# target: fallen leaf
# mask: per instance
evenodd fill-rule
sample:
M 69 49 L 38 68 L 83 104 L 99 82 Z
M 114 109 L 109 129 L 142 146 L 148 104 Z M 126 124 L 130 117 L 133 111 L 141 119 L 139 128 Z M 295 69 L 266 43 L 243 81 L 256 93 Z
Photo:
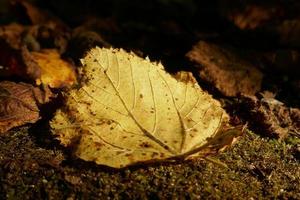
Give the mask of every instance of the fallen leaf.
M 8 43 L 11 48 L 18 50 L 25 46 L 32 51 L 38 51 L 43 48 L 54 48 L 59 49 L 60 53 L 64 53 L 67 47 L 67 44 L 70 37 L 70 31 L 68 27 L 60 26 L 52 22 L 42 24 L 38 25 L 26 26 L 14 23 L 4 26 L 0 26 L 0 39 L 1 39 Z
M 1 38 L 14 49 L 19 49 L 22 45 L 22 38 L 21 36 L 25 29 L 25 26 L 15 23 L 13 23 L 8 25 L 2 26 L 0 28 L 0 38 Z
M 199 68 L 199 73 L 201 78 L 206 81 L 214 85 L 220 92 L 226 96 L 236 96 L 240 94 L 254 95 L 256 92 L 260 91 L 263 74 L 254 66 L 245 60 L 244 60 L 237 55 L 231 50 L 226 48 L 220 47 L 216 45 L 202 41 L 198 42 L 189 53 L 188 51 L 187 57 L 192 61 L 202 66 L 195 66 Z
M 29 54 L 24 51 L 24 57 L 27 56 L 25 62 L 27 65 L 27 70 L 28 74 L 36 80 L 36 84 L 39 85 L 43 84 L 48 85 L 52 88 L 59 88 L 73 85 L 76 81 L 76 75 L 74 67 L 68 62 L 62 59 L 56 49 L 45 49 L 38 52 L 30 52 Z
M 243 96 L 240 100 L 238 107 L 240 107 L 240 112 L 244 118 L 248 119 L 250 123 L 257 133 L 265 134 L 266 136 L 273 137 L 281 139 L 285 138 L 288 134 L 292 134 L 300 136 L 300 110 L 297 108 L 290 108 L 285 105 L 281 102 L 277 100 L 273 97 L 270 97 L 268 93 L 267 95 L 262 94 L 262 98 L 260 99 L 254 96 Z
M 2 81 L 4 82 L 0 82 L 0 133 L 3 133 L 14 127 L 20 126 L 29 123 L 35 123 L 40 117 L 38 105 L 43 104 L 49 102 L 49 98 L 53 96 L 49 89 L 42 90 L 29 84 L 23 83 L 17 83 L 6 81 Z
M 147 59 L 143 59 L 132 53 L 128 53 L 123 50 L 101 48 L 97 47 L 89 51 L 82 61 L 83 65 L 81 87 L 70 91 L 66 96 L 66 102 L 64 107 L 56 112 L 54 119 L 50 123 L 53 133 L 64 146 L 72 147 L 76 156 L 87 161 L 93 161 L 99 164 L 119 168 L 142 162 L 181 158 L 187 158 L 199 152 L 203 146 L 207 144 L 209 140 L 222 133 L 228 123 L 229 117 L 221 107 L 220 103 L 201 89 L 190 73 L 180 72 L 176 79 L 164 71 L 163 66 L 159 63 L 152 63 Z

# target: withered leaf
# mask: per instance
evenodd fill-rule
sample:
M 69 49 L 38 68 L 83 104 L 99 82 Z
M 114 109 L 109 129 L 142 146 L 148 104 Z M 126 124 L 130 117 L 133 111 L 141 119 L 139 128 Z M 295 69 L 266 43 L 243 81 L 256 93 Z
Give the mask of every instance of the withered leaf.
M 2 81 L 4 82 L 0 82 L 0 133 L 3 133 L 14 127 L 20 126 L 29 123 L 33 123 L 37 121 L 40 117 L 38 105 L 42 104 L 47 103 L 52 95 L 49 89 L 42 90 L 29 84 L 23 83 L 17 83 L 6 81 Z
M 15 49 L 19 49 L 22 45 L 22 38 L 21 36 L 25 29 L 25 26 L 15 23 L 13 23 L 8 25 L 2 26 L 1 25 L 0 32 L 0 38 L 4 40 L 5 40 L 6 43 L 10 45 L 9 46 Z
M 281 139 L 286 137 L 290 133 L 295 135 L 300 136 L 300 110 L 297 108 L 289 108 L 281 102 L 277 100 L 273 97 L 270 98 L 268 94 L 263 96 L 264 97 L 260 99 L 253 96 L 243 96 L 240 100 L 240 102 L 238 106 L 242 115 L 245 118 L 249 119 L 250 125 L 252 125 L 255 130 L 259 133 L 265 134 L 267 136 L 273 137 Z
M 75 70 L 73 66 L 68 62 L 62 59 L 59 54 L 57 50 L 53 49 L 44 49 L 39 52 L 30 52 L 30 54 L 25 61 L 27 65 L 27 72 L 32 78 L 36 80 L 36 84 L 39 85 L 41 84 L 48 85 L 52 88 L 59 88 L 63 87 L 70 86 L 77 82 Z
M 254 66 L 248 62 L 236 55 L 232 50 L 209 43 L 202 41 L 196 44 L 190 52 L 188 52 L 187 57 L 192 61 L 202 66 L 198 66 L 199 70 L 200 77 L 204 80 L 213 84 L 220 92 L 226 96 L 236 96 L 241 93 L 249 95 L 253 95 L 257 92 L 260 91 L 263 74 Z
M 89 51 L 86 57 L 82 59 L 83 69 L 81 87 L 71 90 L 66 96 L 66 102 L 64 108 L 58 110 L 50 124 L 53 132 L 63 145 L 72 147 L 75 155 L 84 160 L 112 167 L 119 168 L 137 163 L 178 158 L 187 158 L 196 154 L 215 136 L 221 134 L 228 121 L 228 115 L 221 107 L 219 102 L 201 89 L 190 73 L 181 72 L 177 76 L 177 80 L 166 72 L 161 64 L 151 62 L 147 59 L 143 59 L 132 53 L 128 53 L 123 50 L 101 48 L 97 47 Z

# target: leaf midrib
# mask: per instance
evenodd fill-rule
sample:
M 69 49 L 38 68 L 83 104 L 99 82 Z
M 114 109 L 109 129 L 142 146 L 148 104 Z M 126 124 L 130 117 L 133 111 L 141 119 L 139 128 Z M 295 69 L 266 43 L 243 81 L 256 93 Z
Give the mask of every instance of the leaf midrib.
M 153 136 L 152 134 L 142 127 L 142 126 L 137 120 L 127 106 L 124 100 L 121 96 L 118 90 L 111 79 L 107 73 L 108 69 L 105 69 L 96 57 L 90 52 L 88 53 L 94 58 L 98 64 L 102 69 L 104 74 L 109 81 L 116 93 L 121 102 L 128 114 L 136 124 L 139 128 L 144 134 L 146 136 L 150 139 L 152 140 L 169 152 L 174 155 L 177 155 L 177 152 L 171 148 L 171 147 L 164 143 L 160 140 Z M 132 65 L 131 68 L 132 70 Z M 132 72 L 133 74 L 133 69 Z

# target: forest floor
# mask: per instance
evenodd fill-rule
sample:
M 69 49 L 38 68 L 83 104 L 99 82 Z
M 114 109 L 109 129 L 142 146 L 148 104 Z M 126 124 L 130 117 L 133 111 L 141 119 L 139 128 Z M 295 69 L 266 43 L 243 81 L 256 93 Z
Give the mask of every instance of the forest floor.
M 89 163 L 73 158 L 59 144 L 54 145 L 50 135 L 45 129 L 36 130 L 26 127 L 11 131 L 9 135 L 0 137 L 0 199 L 104 199 L 108 198 L 115 199 L 168 199 L 172 198 L 211 199 L 262 199 L 300 199 L 299 144 L 299 138 L 289 137 L 284 143 L 274 139 L 265 139 L 254 133 L 247 131 L 235 145 L 224 152 L 205 160 L 201 159 L 179 163 L 158 164 L 150 166 L 137 166 L 119 170 L 115 170 Z
M 300 18 L 297 10 L 300 6 L 295 0 L 294 5 L 272 3 L 261 5 L 254 0 L 241 7 L 234 4 L 224 10 L 216 9 L 215 3 L 203 3 L 192 1 L 154 1 L 145 5 L 124 0 L 119 4 L 114 1 L 86 1 L 93 4 L 81 6 L 82 1 L 75 1 L 72 5 L 67 1 L 49 1 L 45 5 L 38 0 L 32 0 L 39 8 L 26 3 L 13 3 L 14 12 L 6 11 L 0 1 L 0 81 L 25 82 L 36 86 L 37 73 L 27 74 L 34 66 L 31 61 L 35 57 L 25 56 L 51 48 L 60 55 L 59 61 L 64 60 L 74 67 L 80 65 L 79 60 L 89 48 L 96 46 L 122 48 L 133 52 L 142 57 L 149 56 L 152 61 L 161 61 L 168 72 L 172 73 L 183 70 L 192 72 L 202 88 L 219 100 L 231 117 L 232 124 L 246 127 L 244 133 L 234 144 L 218 154 L 186 161 L 132 166 L 121 169 L 114 169 L 81 160 L 72 155 L 71 150 L 62 146 L 50 132 L 49 122 L 56 108 L 62 105 L 60 92 L 67 88 L 51 88 L 58 98 L 51 104 L 41 107 L 35 123 L 13 128 L 0 134 L 0 199 L 171 199 L 300 199 L 300 113 L 299 109 L 300 95 L 300 85 L 298 69 L 300 65 L 300 38 L 294 35 L 300 34 Z M 4 103 L 0 107 L 0 122 L 4 124 L 9 117 L 4 116 Z M 49 15 L 43 9 L 49 10 L 56 15 Z M 153 17 L 153 8 L 158 11 Z M 229 84 L 232 79 L 235 87 Z M 220 4 L 228 1 L 218 0 Z M 127 11 L 131 7 L 135 12 Z M 214 73 L 220 69 L 221 73 Z M 72 82 L 65 82 L 65 86 Z

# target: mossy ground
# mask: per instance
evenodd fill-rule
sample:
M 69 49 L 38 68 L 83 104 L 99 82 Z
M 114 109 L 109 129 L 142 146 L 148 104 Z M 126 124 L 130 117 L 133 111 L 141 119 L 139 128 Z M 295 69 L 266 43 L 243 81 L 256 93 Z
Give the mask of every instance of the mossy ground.
M 211 159 L 223 164 L 200 159 L 178 163 L 160 164 L 148 166 L 137 166 L 119 170 L 113 170 L 75 159 L 59 145 L 55 143 L 44 129 L 32 132 L 32 128 L 25 127 L 12 131 L 8 134 L 0 137 L 0 199 L 104 199 L 108 198 L 119 199 L 168 199 L 172 198 L 203 199 L 258 199 L 262 198 L 271 199 L 277 198 L 288 199 L 300 199 L 299 139 L 291 137 L 282 142 L 272 139 L 263 138 L 249 131 L 233 146 Z

